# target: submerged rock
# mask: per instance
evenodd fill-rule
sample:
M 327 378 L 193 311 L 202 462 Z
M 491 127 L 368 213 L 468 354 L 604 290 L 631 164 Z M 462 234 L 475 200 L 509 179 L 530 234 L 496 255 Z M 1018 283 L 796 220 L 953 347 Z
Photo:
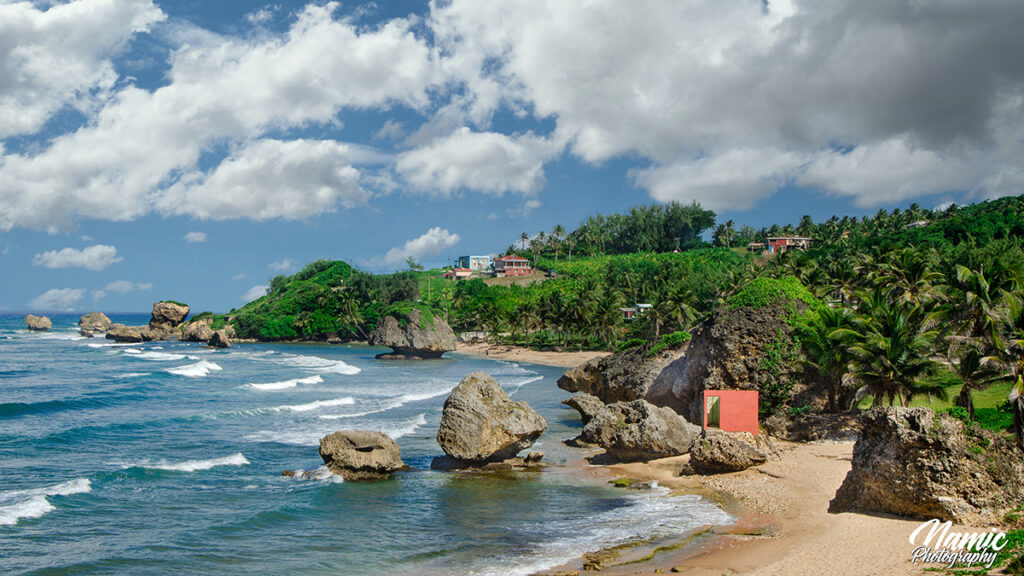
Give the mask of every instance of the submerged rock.
M 541 436 L 548 426 L 546 420 L 524 402 L 512 401 L 497 382 L 485 372 L 475 372 L 465 377 L 449 396 L 444 405 L 440 427 L 437 436 L 438 444 L 449 457 L 470 465 L 480 465 L 514 458 L 519 452 L 528 448 Z
M 395 441 L 383 433 L 374 431 L 344 430 L 323 437 L 320 441 L 319 453 L 325 464 L 333 473 L 341 476 L 347 481 L 377 480 L 387 478 L 394 472 L 404 468 L 400 448 Z
M 36 316 L 31 314 L 27 314 L 24 320 L 27 329 L 33 331 L 48 331 L 52 326 L 52 322 L 47 316 Z
M 582 424 L 586 425 L 605 405 L 599 398 L 590 394 L 582 393 L 576 394 L 560 403 L 579 412 Z
M 687 454 L 701 431 L 699 427 L 688 422 L 669 408 L 655 406 L 643 400 L 610 404 L 601 409 L 584 428 L 579 440 L 604 448 L 609 456 L 621 462 L 644 461 Z
M 718 432 L 703 435 L 695 441 L 691 449 L 690 466 L 697 474 L 715 474 L 739 471 L 747 468 L 765 463 L 768 459 L 766 455 L 747 443 L 739 440 L 726 433 Z
M 442 319 L 436 316 L 426 319 L 419 310 L 414 308 L 404 320 L 404 324 L 392 316 L 386 316 L 380 320 L 370 338 L 370 345 L 391 347 L 395 353 L 387 356 L 398 360 L 397 356 L 424 358 L 440 358 L 444 352 L 453 351 L 456 347 L 456 338 L 450 326 Z
M 92 312 L 82 316 L 78 322 L 79 328 L 79 333 L 84 336 L 91 337 L 97 334 L 104 334 L 109 330 L 112 325 L 111 319 L 101 312 Z
M 1024 500 L 1024 461 L 1011 439 L 924 407 L 916 408 L 875 408 L 861 415 L 862 432 L 854 447 L 852 467 L 830 504 L 829 512 L 879 512 L 924 519 L 952 520 L 960 524 L 974 523 L 983 524 L 999 522 L 1005 514 Z

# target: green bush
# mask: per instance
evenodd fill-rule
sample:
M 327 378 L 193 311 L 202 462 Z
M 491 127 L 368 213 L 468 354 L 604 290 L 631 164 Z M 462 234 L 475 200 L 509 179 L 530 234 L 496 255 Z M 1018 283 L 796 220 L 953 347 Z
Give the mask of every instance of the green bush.
M 621 351 L 637 347 L 646 344 L 647 342 L 646 340 L 639 338 L 632 338 L 621 343 L 617 348 L 618 351 Z
M 787 276 L 780 279 L 770 278 L 757 278 L 740 290 L 729 299 L 729 305 L 731 309 L 743 307 L 761 308 L 777 302 L 790 303 L 803 302 L 813 309 L 822 306 L 820 302 L 808 291 L 798 279 L 792 276 Z
M 1007 402 L 1003 402 L 999 407 L 993 408 L 975 408 L 975 419 L 978 425 L 982 428 L 994 431 L 1004 431 L 1013 426 L 1013 414 Z
M 648 353 L 648 357 L 652 357 L 657 354 L 666 349 L 676 347 L 691 340 L 691 335 L 685 331 L 679 331 L 663 335 L 656 344 L 652 347 Z

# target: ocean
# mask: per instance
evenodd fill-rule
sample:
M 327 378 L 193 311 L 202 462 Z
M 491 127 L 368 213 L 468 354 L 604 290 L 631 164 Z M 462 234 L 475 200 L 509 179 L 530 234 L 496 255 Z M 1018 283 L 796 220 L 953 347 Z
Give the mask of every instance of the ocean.
M 695 495 L 669 495 L 666 490 L 618 490 L 564 465 L 581 454 L 560 442 L 579 433 L 579 416 L 559 403 L 569 395 L 554 385 L 563 369 L 456 355 L 446 359 L 412 362 L 374 360 L 381 349 L 355 345 L 238 344 L 227 350 L 211 350 L 194 343 L 165 342 L 127 345 L 77 336 L 77 315 L 58 315 L 49 334 L 24 331 L 22 316 L 0 315 L 0 572 L 11 574 L 258 574 L 281 573 L 361 575 L 382 573 L 516 575 L 554 567 L 590 551 L 634 540 L 682 534 L 709 524 L 726 524 L 731 518 L 712 503 Z M 492 374 L 515 400 L 525 400 L 548 420 L 549 428 L 535 445 L 554 466 L 538 472 L 480 474 L 430 471 L 431 458 L 442 454 L 435 438 L 445 397 L 464 375 L 479 369 Z M 317 452 L 319 437 L 340 429 L 380 430 L 395 438 L 410 469 L 382 482 L 349 483 L 326 472 Z M 115 323 L 144 324 L 149 315 L 111 315 Z M 315 470 L 309 480 L 281 476 L 283 470 Z

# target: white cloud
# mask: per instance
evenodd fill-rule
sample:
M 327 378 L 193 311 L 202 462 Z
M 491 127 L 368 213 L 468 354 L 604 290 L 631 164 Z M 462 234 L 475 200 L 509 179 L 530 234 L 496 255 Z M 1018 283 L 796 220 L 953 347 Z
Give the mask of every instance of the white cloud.
M 29 2 L 0 2 L 0 138 L 36 132 L 55 113 L 68 103 L 84 111 L 102 101 L 115 84 L 117 76 L 111 61 L 137 33 L 148 30 L 149 26 L 164 19 L 164 14 L 150 0 L 76 0 L 66 3 L 54 3 L 44 11 Z
M 434 227 L 422 235 L 388 251 L 383 258 L 383 263 L 392 266 L 404 263 L 409 256 L 419 259 L 441 255 L 446 250 L 455 246 L 460 240 L 459 236 L 439 227 Z
M 184 235 L 185 241 L 189 243 L 203 243 L 207 241 L 207 236 L 204 232 L 194 231 L 190 231 Z
M 268 270 L 279 272 L 287 272 L 295 268 L 295 265 L 291 259 L 285 259 L 280 261 L 274 262 L 267 266 Z
M 559 152 L 556 145 L 532 134 L 519 135 L 511 137 L 493 132 L 474 132 L 464 126 L 446 136 L 399 155 L 396 165 L 398 174 L 414 188 L 447 196 L 464 188 L 499 194 L 510 192 L 532 194 L 538 191 L 545 183 L 543 163 Z
M 240 280 L 247 278 L 247 275 L 244 273 L 239 273 L 232 277 L 232 279 L 237 281 Z
M 299 141 L 261 140 L 250 144 L 234 153 L 209 174 L 193 173 L 184 177 L 167 191 L 157 203 L 166 213 L 190 215 L 202 219 L 220 220 L 245 217 L 257 220 L 280 218 L 294 220 L 307 218 L 335 210 L 338 205 L 349 207 L 367 202 L 368 195 L 359 184 L 360 172 L 349 164 L 355 161 L 371 161 L 378 156 L 368 150 L 332 141 Z
M 249 13 L 245 17 L 250 24 L 257 25 L 263 24 L 271 20 L 275 16 L 273 15 L 281 9 L 280 5 L 271 5 Z
M 246 303 L 257 299 L 265 295 L 270 286 L 266 285 L 256 285 L 251 288 L 243 295 L 242 294 L 241 300 Z
M 107 284 L 105 288 L 95 291 L 93 295 L 94 301 L 98 301 L 112 293 L 118 293 L 122 294 L 134 291 L 151 291 L 153 286 L 151 282 L 139 283 L 135 283 L 123 280 L 119 280 Z
M 100 271 L 117 262 L 121 262 L 123 258 L 117 256 L 117 250 L 114 246 L 102 245 L 94 245 L 81 250 L 70 248 L 49 251 L 35 255 L 33 259 L 33 265 L 49 268 L 81 267 L 96 271 Z
M 55 311 L 71 311 L 80 302 L 86 293 L 86 289 L 74 289 L 68 288 L 60 289 L 54 288 L 45 292 L 29 302 L 29 307 L 34 310 Z
M 389 118 L 385 123 L 373 136 L 373 140 L 399 140 L 405 136 L 405 130 L 402 123 Z

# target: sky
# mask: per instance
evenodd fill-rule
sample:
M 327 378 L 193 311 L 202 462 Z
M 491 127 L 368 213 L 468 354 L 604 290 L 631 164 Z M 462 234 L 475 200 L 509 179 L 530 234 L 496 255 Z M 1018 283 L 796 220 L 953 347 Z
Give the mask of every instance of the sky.
M 695 201 L 740 225 L 795 224 L 802 216 L 863 215 L 916 203 L 930 207 L 1024 193 L 1024 3 L 1017 0 L 661 0 L 473 0 L 358 2 L 83 0 L 0 1 L 0 311 L 145 311 L 159 298 L 188 302 L 195 310 L 228 311 L 261 294 L 271 276 L 291 273 L 317 258 L 343 259 L 372 273 L 400 269 L 408 256 L 437 267 L 460 255 L 499 253 L 519 238 L 560 224 L 571 230 L 592 213 L 614 213 L 639 204 Z

